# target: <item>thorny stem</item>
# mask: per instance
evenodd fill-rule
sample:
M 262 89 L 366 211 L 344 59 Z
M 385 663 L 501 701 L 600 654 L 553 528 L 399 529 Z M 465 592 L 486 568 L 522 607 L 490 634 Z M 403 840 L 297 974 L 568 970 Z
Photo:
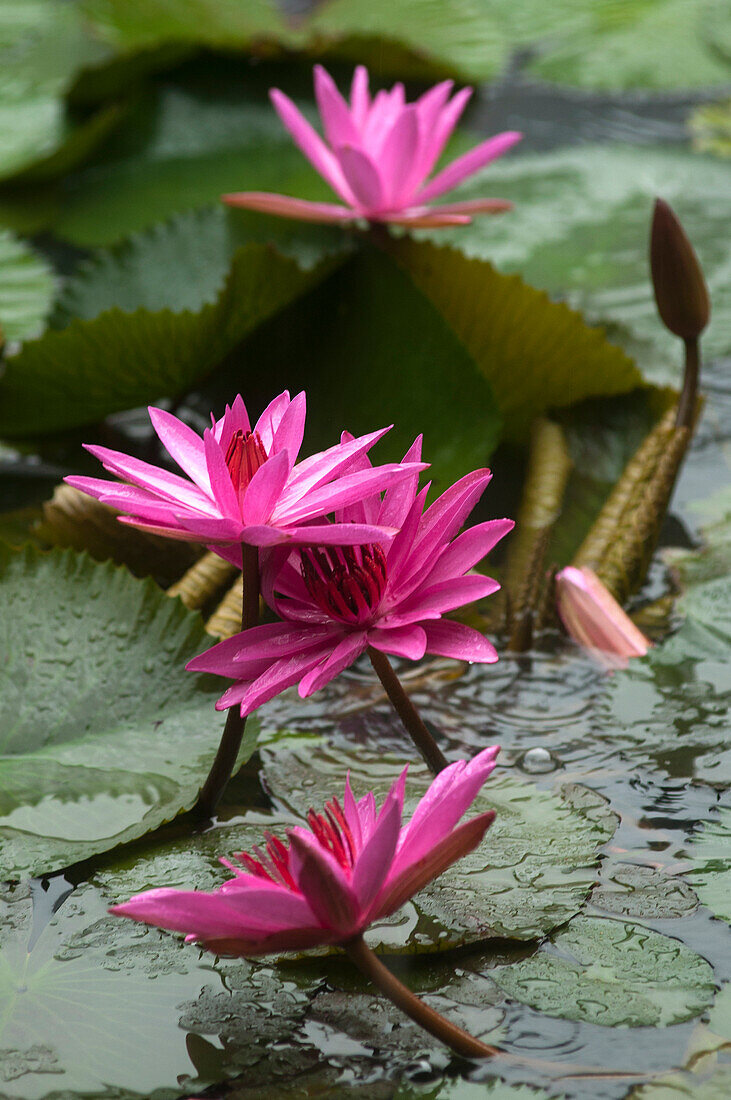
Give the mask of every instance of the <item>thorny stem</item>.
M 348 957 L 380 992 L 422 1028 L 441 1041 L 457 1054 L 472 1059 L 497 1058 L 501 1061 L 551 1072 L 567 1078 L 624 1079 L 628 1078 L 643 1079 L 657 1075 L 644 1075 L 631 1072 L 614 1072 L 591 1066 L 567 1066 L 561 1063 L 518 1057 L 493 1046 L 484 1043 L 449 1021 L 430 1007 L 403 985 L 369 948 L 360 934 L 341 944 Z
M 687 427 L 692 428 L 696 409 L 698 384 L 700 368 L 700 348 L 698 336 L 684 339 L 685 349 L 685 366 L 683 386 L 677 409 L 675 427 Z
M 386 655 L 372 647 L 368 647 L 368 654 L 372 664 L 393 706 L 429 768 L 436 775 L 448 766 L 448 762 L 425 725 L 416 708 L 406 693 Z
M 361 935 L 344 943 L 343 947 L 351 960 L 379 990 L 401 1010 L 421 1027 L 440 1040 L 458 1054 L 470 1058 L 488 1058 L 500 1053 L 498 1048 L 483 1043 L 449 1021 L 419 999 L 386 968 L 366 944 Z
M 207 818 L 212 816 L 230 778 L 237 759 L 246 724 L 246 718 L 241 718 L 239 705 L 235 705 L 229 708 L 220 743 L 208 776 L 200 791 L 195 809 L 199 815 Z M 242 542 L 242 561 L 243 589 L 241 627 L 245 630 L 256 625 L 259 617 L 259 595 L 260 587 L 258 551 L 255 547 Z

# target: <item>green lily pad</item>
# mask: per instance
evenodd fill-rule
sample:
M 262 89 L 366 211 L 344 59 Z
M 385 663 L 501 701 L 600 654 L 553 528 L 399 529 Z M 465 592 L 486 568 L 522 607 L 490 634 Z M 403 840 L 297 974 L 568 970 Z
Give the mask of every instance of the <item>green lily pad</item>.
M 404 1086 L 396 1093 L 394 1100 L 418 1100 L 427 1096 L 431 1100 L 563 1100 L 565 1093 L 548 1092 L 525 1085 L 511 1085 L 501 1081 L 488 1081 L 474 1082 L 462 1079 L 451 1079 L 443 1082 L 435 1093 L 426 1094 L 422 1091 Z
M 496 194 L 515 202 L 515 210 L 498 218 L 476 217 L 470 226 L 428 232 L 433 241 L 452 244 L 467 255 L 488 259 L 502 272 L 519 272 L 526 281 L 558 296 L 586 314 L 590 323 L 613 322 L 612 338 L 625 343 L 636 354 L 644 373 L 654 381 L 680 385 L 682 353 L 679 341 L 664 330 L 657 315 L 649 274 L 647 247 L 654 198 L 659 195 L 672 204 L 700 258 L 713 300 L 713 318 L 702 340 L 706 356 L 731 354 L 731 311 L 725 291 L 731 266 L 731 250 L 725 228 L 727 212 L 721 197 L 727 190 L 728 167 L 714 158 L 671 146 L 657 148 L 584 145 L 539 155 L 509 157 L 495 163 L 461 187 L 453 196 L 466 199 Z
M 548 945 L 529 958 L 508 966 L 499 966 L 490 971 L 490 976 L 509 997 L 548 1015 L 608 1026 L 666 1026 L 697 1017 L 713 1000 L 715 986 L 712 969 L 706 961 L 679 941 L 656 933 L 641 925 L 604 918 L 576 917 L 567 929 L 556 934 Z
M 27 342 L 17 354 L 8 358 L 0 386 L 0 431 L 8 437 L 38 433 L 88 423 L 114 412 L 148 403 L 164 395 L 180 394 L 203 377 L 255 326 L 324 276 L 325 267 L 304 273 L 295 263 L 258 244 L 238 250 L 224 280 L 212 300 L 205 300 L 214 280 L 200 294 L 205 299 L 197 311 L 141 308 L 129 314 L 117 307 L 106 310 L 89 321 L 77 320 L 61 331 L 48 331 L 36 341 Z
M 525 437 L 532 420 L 552 408 L 571 404 L 595 394 L 625 393 L 641 385 L 642 377 L 632 361 L 618 348 L 608 343 L 599 330 L 589 328 L 577 314 L 562 304 L 551 303 L 545 294 L 524 283 L 518 276 L 501 276 L 490 263 L 467 257 L 455 249 L 431 246 L 423 242 L 404 240 L 394 247 L 394 254 L 416 284 L 444 315 L 489 381 L 504 420 L 508 438 Z
M 490 779 L 472 806 L 471 815 L 495 808 L 498 816 L 479 849 L 463 859 L 390 918 L 375 923 L 368 934 L 371 944 L 389 952 L 441 950 L 495 936 L 521 940 L 537 938 L 571 918 L 580 908 L 595 878 L 596 848 L 610 838 L 617 823 L 601 797 L 589 791 L 582 810 L 576 787 L 570 791 L 568 801 L 507 775 Z M 303 817 L 311 806 L 318 807 L 341 790 L 343 773 L 349 769 L 356 797 L 372 789 L 379 805 L 405 762 L 369 749 L 333 749 L 321 744 L 308 744 L 306 748 L 275 746 L 263 750 L 265 782 L 277 801 Z M 424 764 L 410 764 L 404 817 L 406 821 L 431 779 Z
M 273 0 L 248 0 L 244 5 L 237 0 L 217 0 L 213 6 L 205 0 L 99 0 L 83 0 L 83 11 L 98 35 L 117 48 L 126 51 L 147 49 L 165 42 L 189 42 L 216 48 L 233 47 L 244 49 L 262 38 L 287 38 L 287 26 Z
M 708 1076 L 677 1073 L 666 1075 L 632 1090 L 626 1100 L 725 1100 L 731 1091 L 731 1067 L 724 1064 L 715 1068 Z
M 701 831 L 693 835 L 688 851 L 695 866 L 686 874 L 700 901 L 719 917 L 731 923 L 731 808 L 722 807 L 717 818 L 711 818 L 704 825 Z
M 725 696 L 728 686 L 728 663 L 731 656 L 731 617 L 730 610 L 731 580 L 728 576 L 728 519 L 703 529 L 709 544 L 697 551 L 674 556 L 675 568 L 689 585 L 676 603 L 676 612 L 684 618 L 679 629 L 662 643 L 653 648 L 645 658 L 632 660 L 628 669 L 617 673 L 607 680 L 604 698 L 598 703 L 596 718 L 599 733 L 632 757 L 647 760 L 673 775 L 689 776 L 724 787 L 728 782 L 731 753 L 729 747 Z
M 612 867 L 610 880 L 602 882 L 592 893 L 591 905 L 606 912 L 633 919 L 644 920 L 671 919 L 686 916 L 697 907 L 698 899 L 692 888 L 680 878 L 664 874 L 650 867 L 626 865 Z
M 210 644 L 199 617 L 168 597 L 150 581 L 139 581 L 122 568 L 94 563 L 87 556 L 59 550 L 44 554 L 28 548 L 18 554 L 0 546 L 0 589 L 5 623 L 0 664 L 0 727 L 3 731 L 0 760 L 0 879 L 52 870 L 109 849 L 152 830 L 193 804 L 220 739 L 221 719 L 213 710 L 217 685 L 185 671 L 185 662 Z M 254 750 L 256 722 L 248 726 L 241 761 Z
M 29 247 L 6 232 L 0 230 L 0 331 L 6 341 L 20 340 L 38 335 L 41 329 L 51 306 L 55 289 L 55 281 L 49 265 Z
M 693 139 L 694 147 L 701 152 L 727 158 L 731 156 L 731 100 L 726 100 L 720 103 L 704 105 L 695 109 L 689 118 L 689 125 Z
M 268 1059 L 268 1044 L 288 1038 L 303 1015 L 310 997 L 292 981 L 241 961 L 219 962 L 173 936 L 107 915 L 100 893 L 87 885 L 73 894 L 38 936 L 32 930 L 31 907 L 21 890 L 1 900 L 3 931 L 0 952 L 0 1089 L 14 1100 L 38 1100 L 46 1096 L 152 1096 L 159 1100 L 173 1100 L 185 1086 L 198 1089 Z M 203 1036 L 216 1036 L 214 1045 Z

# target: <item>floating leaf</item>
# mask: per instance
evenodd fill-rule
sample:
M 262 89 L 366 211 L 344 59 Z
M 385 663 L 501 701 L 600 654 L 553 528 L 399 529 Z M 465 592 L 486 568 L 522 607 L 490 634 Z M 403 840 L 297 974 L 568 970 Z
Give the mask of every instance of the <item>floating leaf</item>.
M 368 59 L 369 45 L 378 43 L 379 48 L 373 50 L 373 62 L 378 68 L 393 71 L 389 63 L 389 46 L 395 44 L 407 49 L 411 56 L 406 58 L 398 57 L 399 75 L 427 77 L 450 73 L 467 80 L 487 80 L 495 76 L 509 60 L 509 43 L 504 20 L 479 0 L 451 0 L 448 5 L 438 0 L 332 0 L 318 8 L 305 26 L 306 33 L 314 38 L 318 48 L 353 61 L 362 62 Z
M 607 343 L 600 331 L 589 328 L 577 314 L 563 305 L 551 303 L 544 294 L 527 285 L 517 276 L 501 276 L 490 263 L 466 256 L 452 248 L 439 247 L 406 239 L 394 247 L 394 253 L 416 284 L 444 315 L 489 381 L 505 422 L 508 438 L 524 437 L 532 419 L 548 409 L 573 403 L 591 395 L 627 392 L 641 385 L 641 376 L 630 359 L 619 349 Z
M 154 401 L 162 396 L 182 393 L 202 378 L 253 328 L 324 276 L 325 267 L 304 273 L 297 264 L 258 244 L 237 251 L 225 281 L 212 301 L 204 301 L 199 310 L 139 309 L 130 315 L 117 308 L 109 309 L 88 321 L 77 320 L 61 331 L 49 331 L 36 341 L 26 343 L 18 354 L 8 358 L 0 384 L 0 431 L 9 438 L 88 423 L 114 412 Z
M 708 1077 L 679 1073 L 670 1074 L 633 1089 L 626 1100 L 724 1100 L 731 1092 L 731 1067 L 724 1065 L 716 1067 Z
M 591 905 L 608 913 L 639 920 L 652 920 L 684 917 L 696 909 L 699 900 L 693 890 L 681 878 L 665 874 L 652 868 L 638 865 L 621 865 L 610 868 L 608 881 L 604 881 L 592 892 Z
M 346 427 L 356 435 L 373 429 L 375 425 L 394 423 L 394 428 L 379 447 L 378 456 L 399 461 L 417 434 L 424 433 L 424 451 L 432 465 L 430 475 L 440 492 L 453 480 L 484 463 L 499 439 L 500 418 L 489 384 L 444 318 L 404 271 L 378 249 L 366 249 L 349 258 L 330 278 L 252 335 L 242 349 L 243 362 L 256 365 L 249 379 L 266 378 L 269 391 L 306 388 L 309 395 L 307 443 L 312 450 L 332 443 L 333 428 Z M 242 375 L 238 363 L 234 371 L 214 380 L 220 400 Z
M 706 905 L 715 915 L 731 923 L 731 808 L 722 807 L 717 818 L 713 817 L 706 822 L 700 832 L 694 835 L 688 848 L 694 867 L 686 874 L 702 904 Z
M 726 224 L 727 209 L 720 197 L 726 192 L 728 167 L 712 157 L 701 157 L 682 147 L 579 146 L 545 154 L 504 158 L 464 185 L 454 197 L 469 199 L 495 193 L 513 201 L 516 209 L 500 218 L 475 218 L 470 226 L 432 231 L 428 236 L 441 243 L 447 242 L 471 256 L 488 259 L 501 271 L 518 271 L 527 282 L 560 296 L 587 315 L 590 322 L 613 321 L 616 337 L 643 354 L 640 365 L 646 375 L 659 382 L 680 385 L 682 359 L 678 341 L 664 330 L 658 318 L 650 281 L 646 247 L 654 198 L 660 195 L 675 208 L 702 263 L 713 303 L 713 317 L 702 342 L 706 357 L 731 353 L 731 312 L 725 292 L 731 256 Z
M 211 644 L 199 618 L 165 595 L 149 580 L 140 582 L 123 569 L 97 563 L 70 551 L 41 554 L 29 548 L 18 554 L 0 548 L 0 586 L 5 626 L 0 663 L 0 726 L 4 731 L 0 761 L 0 877 L 5 878 L 62 867 L 142 835 L 192 805 L 219 741 L 222 722 L 213 709 L 217 685 L 184 671 L 187 660 Z M 250 724 L 241 754 L 242 761 L 254 750 L 257 723 Z
M 268 1044 L 290 1034 L 307 1007 L 308 995 L 291 981 L 243 963 L 219 963 L 177 938 L 108 915 L 100 894 L 87 885 L 73 894 L 38 936 L 32 928 L 30 905 L 23 896 L 2 900 L 3 940 L 0 950 L 0 1044 L 3 1054 L 0 1080 L 14 1100 L 35 1100 L 44 1095 L 148 1096 L 163 1088 L 165 1098 L 177 1095 L 182 1087 L 200 1087 L 268 1059 Z M 215 1058 L 206 1063 L 202 1056 L 205 1035 L 215 1035 Z
M 117 48 L 127 51 L 147 49 L 168 41 L 186 42 L 218 48 L 229 47 L 244 49 L 262 38 L 276 37 L 282 39 L 288 36 L 287 25 L 272 0 L 248 0 L 242 5 L 239 0 L 217 0 L 213 6 L 206 0 L 96 0 L 84 0 L 84 12 L 98 33 Z
M 608 1026 L 666 1026 L 694 1018 L 711 1003 L 716 989 L 712 969 L 706 961 L 679 941 L 656 933 L 641 925 L 604 918 L 576 917 L 567 929 L 556 934 L 549 945 L 531 957 L 508 966 L 499 966 L 490 971 L 490 976 L 508 996 L 549 1015 Z
M 14 238 L 10 233 L 0 230 L 0 332 L 6 341 L 21 340 L 35 336 L 41 329 L 51 306 L 55 288 L 53 275 L 49 265 L 28 246 Z
M 460 861 L 393 916 L 374 925 L 368 935 L 372 943 L 390 951 L 440 950 L 494 936 L 524 940 L 537 938 L 577 913 L 595 877 L 595 849 L 612 835 L 617 820 L 612 816 L 596 816 L 597 804 L 605 806 L 603 798 L 593 794 L 586 815 L 557 796 L 509 776 L 491 778 L 471 809 L 472 814 L 494 808 L 498 817 L 478 850 Z M 322 805 L 341 786 L 343 773 L 349 769 L 355 796 L 374 790 L 379 803 L 403 767 L 403 760 L 362 748 L 354 751 L 311 745 L 305 749 L 277 747 L 264 750 L 264 775 L 275 798 L 304 817 L 309 807 Z M 423 764 L 410 764 L 405 819 L 431 780 Z

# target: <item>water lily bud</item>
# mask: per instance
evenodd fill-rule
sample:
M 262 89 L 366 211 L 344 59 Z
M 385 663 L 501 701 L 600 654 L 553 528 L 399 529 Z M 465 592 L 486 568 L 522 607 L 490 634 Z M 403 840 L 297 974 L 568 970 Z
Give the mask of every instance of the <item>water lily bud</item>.
M 655 203 L 650 245 L 650 262 L 654 292 L 659 314 L 664 324 L 672 333 L 685 340 L 697 339 L 708 323 L 710 315 L 710 302 L 707 288 L 700 263 L 688 238 L 672 208 L 663 200 L 658 198 Z

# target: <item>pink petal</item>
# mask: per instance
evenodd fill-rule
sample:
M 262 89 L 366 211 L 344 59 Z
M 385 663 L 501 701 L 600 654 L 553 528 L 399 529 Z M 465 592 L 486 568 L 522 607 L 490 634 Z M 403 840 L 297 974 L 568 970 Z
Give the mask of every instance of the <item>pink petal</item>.
M 405 109 L 398 117 L 383 143 L 378 160 L 378 166 L 381 178 L 384 183 L 386 206 L 396 208 L 407 203 L 411 192 L 407 186 L 412 178 L 419 139 L 419 126 L 416 108 L 412 106 Z
M 427 212 L 412 212 L 406 211 L 398 215 L 387 215 L 382 219 L 390 224 L 401 225 L 413 228 L 432 228 L 467 225 L 471 223 L 471 218 L 463 214 L 440 213 L 435 209 Z
M 292 466 L 288 451 L 283 449 L 268 459 L 255 473 L 245 491 L 242 510 L 243 519 L 246 524 L 257 525 L 267 524 L 280 498 L 289 476 Z
M 369 450 L 390 430 L 392 426 L 337 444 L 323 452 L 317 453 L 300 462 L 294 467 L 289 489 L 288 499 L 297 500 L 309 492 L 335 477 L 359 455 Z
M 342 475 L 333 483 L 311 490 L 300 502 L 282 506 L 276 510 L 275 515 L 284 522 L 293 523 L 322 515 L 353 503 L 394 482 L 411 476 L 414 471 L 412 466 L 393 463 L 365 469 Z
M 593 571 L 587 567 L 566 567 L 556 575 L 556 594 L 558 611 L 566 630 L 574 640 L 596 654 L 601 663 L 610 668 L 625 668 L 630 658 L 645 655 L 652 645 L 635 625 Z
M 365 122 L 370 107 L 369 84 L 369 79 L 366 67 L 362 65 L 357 65 L 354 71 L 351 87 L 351 108 L 353 120 L 360 131 Z
M 421 179 L 425 178 L 432 170 L 443 151 L 472 94 L 471 87 L 465 87 L 456 93 L 449 103 L 442 107 L 436 120 L 432 125 L 429 131 L 425 131 L 425 139 L 419 166 Z
M 203 442 L 199 435 L 192 430 L 182 421 L 165 410 L 149 406 L 148 411 L 154 429 L 166 450 L 177 463 L 202 490 L 210 495 L 211 489 L 205 457 Z
M 299 693 L 301 697 L 305 698 L 323 687 L 353 663 L 365 650 L 367 644 L 365 631 L 359 631 L 348 635 L 341 640 L 324 662 L 313 669 L 303 677 L 299 685 Z
M 298 654 L 321 645 L 332 634 L 332 627 L 292 628 L 289 624 L 278 622 L 253 627 L 220 642 L 192 659 L 186 666 L 187 670 L 207 672 L 236 679 L 254 679 L 246 674 L 249 665 L 258 661 L 271 662 Z
M 383 652 L 413 660 L 417 660 L 424 656 L 427 643 L 427 634 L 420 624 L 390 628 L 378 627 L 371 629 L 368 633 L 368 644 L 374 648 Z
M 404 478 L 397 483 L 389 486 L 386 490 L 377 520 L 386 526 L 400 528 L 404 522 L 412 506 L 418 490 L 419 470 L 415 468 L 409 478 Z M 419 435 L 406 453 L 402 461 L 402 465 L 420 464 L 421 459 L 423 436 Z
M 273 454 L 285 449 L 289 452 L 291 464 L 295 463 L 301 447 L 304 434 L 306 415 L 306 398 L 304 390 L 292 399 L 274 431 L 269 453 Z
M 401 841 L 393 870 L 394 875 L 418 860 L 451 831 L 471 804 L 494 767 L 500 746 L 489 746 L 470 761 L 458 761 L 444 769 L 436 778 L 420 801 L 407 827 L 402 833 Z
M 233 878 L 222 884 L 217 893 L 224 897 L 231 909 L 240 914 L 241 923 L 247 930 L 271 933 L 299 927 L 309 927 L 316 923 L 316 918 L 305 898 L 276 883 L 269 883 L 263 879 L 257 879 L 251 876 Z
M 129 901 L 109 908 L 113 914 L 167 929 L 203 937 L 236 936 L 247 931 L 240 915 L 217 893 L 207 893 L 200 891 L 186 891 L 160 887 L 134 896 Z
M 257 421 L 254 429 L 259 435 L 267 455 L 271 454 L 274 439 L 274 435 L 291 403 L 289 391 L 285 390 L 271 401 L 261 414 Z
M 207 511 L 212 515 L 217 512 L 214 502 L 198 487 L 186 479 L 128 455 L 100 446 L 85 444 L 84 448 L 101 461 L 105 469 L 123 479 L 150 490 L 171 501 L 196 509 Z
M 234 488 L 221 445 L 216 441 L 213 431 L 206 429 L 203 437 L 205 456 L 210 480 L 214 496 L 222 514 L 229 518 L 234 518 L 240 521 L 241 515 L 241 508 L 237 494 Z
M 334 152 L 352 194 L 355 202 L 364 216 L 382 209 L 386 201 L 386 195 L 383 182 L 378 168 L 371 158 L 359 148 L 345 145 L 336 148 Z
M 400 582 L 401 571 L 409 568 L 410 557 L 422 517 L 422 510 L 430 487 L 427 483 L 414 499 L 410 509 L 390 547 L 387 552 L 388 576 L 389 574 L 388 591 L 390 596 L 391 591 L 397 589 Z
M 202 542 L 206 541 L 204 537 L 191 530 L 177 526 L 150 523 L 125 516 L 118 516 L 118 522 L 132 526 L 137 529 L 152 534 L 175 539 L 179 541 Z
M 290 133 L 297 146 L 338 195 L 347 203 L 352 203 L 353 197 L 337 161 L 320 137 L 288 97 L 277 89 L 271 89 L 269 96 L 283 123 Z
M 290 871 L 299 888 L 322 925 L 345 935 L 357 932 L 358 906 L 350 884 L 339 864 L 318 842 L 313 835 L 304 829 L 296 828 L 289 831 L 290 847 Z
M 378 819 L 375 829 L 359 854 L 353 870 L 352 881 L 352 888 L 361 911 L 367 909 L 382 886 L 390 868 L 400 833 L 402 800 L 397 793 L 392 791 L 386 800 Z
M 176 511 L 176 505 L 159 497 L 150 491 L 123 483 L 80 477 L 64 479 L 74 487 L 98 499 L 109 506 L 145 522 L 161 523 L 165 526 L 172 521 Z
M 418 193 L 418 201 L 422 203 L 429 202 L 454 187 L 492 161 L 505 153 L 523 137 L 521 133 L 508 131 L 495 136 L 480 144 L 473 149 L 459 157 L 440 172 Z
M 241 395 L 237 394 L 231 405 L 225 405 L 224 415 L 212 427 L 215 440 L 219 443 L 225 455 L 232 436 L 238 431 L 246 433 L 252 430 L 247 410 Z
M 353 220 L 358 215 L 353 209 L 335 204 L 322 202 L 316 202 L 278 194 L 262 192 L 245 192 L 221 195 L 222 201 L 231 207 L 237 207 L 313 223 L 335 224 Z
M 407 599 L 400 603 L 395 609 L 393 615 L 389 615 L 389 621 L 395 622 L 402 617 L 410 622 L 410 616 L 417 613 L 422 614 L 427 618 L 433 617 L 434 613 L 442 614 L 492 594 L 501 588 L 499 583 L 489 577 L 478 574 L 469 575 L 444 580 L 433 586 L 421 586 Z
M 332 78 L 321 65 L 314 65 L 314 83 L 316 99 L 326 137 L 332 147 L 348 144 L 357 145 L 360 140 L 360 133 L 351 116 L 350 110 L 339 92 Z
M 357 852 L 361 850 L 363 842 L 360 817 L 356 802 L 350 785 L 349 772 L 347 773 L 343 803 L 343 810 L 348 825 L 351 831 Z
M 368 915 L 369 922 L 390 915 L 454 863 L 479 845 L 495 817 L 495 811 L 488 811 L 463 824 L 437 842 L 418 860 L 405 866 L 396 874 L 390 875 L 380 895 L 376 899 Z
M 288 517 L 285 516 L 269 525 L 248 526 L 243 529 L 241 536 L 247 543 L 261 547 L 272 547 L 283 544 L 292 545 L 357 545 L 374 542 L 384 543 L 389 541 L 394 535 L 394 529 L 377 526 L 354 524 L 327 524 L 323 525 L 308 523 L 289 525 Z
M 333 645 L 329 641 L 319 646 L 294 656 L 272 662 L 268 669 L 250 684 L 240 699 L 242 718 L 295 683 L 312 668 L 320 663 L 331 651 Z M 235 701 L 229 701 L 228 693 L 224 693 L 216 705 L 216 709 L 225 709 Z
M 432 208 L 433 214 L 456 215 L 470 215 L 482 213 L 495 214 L 509 211 L 513 209 L 513 203 L 507 200 L 495 198 L 467 200 L 448 204 L 441 205 Z
M 426 635 L 426 652 L 469 662 L 493 663 L 498 660 L 497 652 L 490 642 L 478 631 L 466 625 L 446 619 L 441 619 L 436 621 L 425 623 L 424 628 Z
M 428 584 L 432 585 L 448 578 L 461 575 L 481 561 L 505 535 L 513 529 L 514 521 L 509 519 L 500 519 L 483 522 L 467 529 L 461 534 L 444 550 L 427 578 Z

